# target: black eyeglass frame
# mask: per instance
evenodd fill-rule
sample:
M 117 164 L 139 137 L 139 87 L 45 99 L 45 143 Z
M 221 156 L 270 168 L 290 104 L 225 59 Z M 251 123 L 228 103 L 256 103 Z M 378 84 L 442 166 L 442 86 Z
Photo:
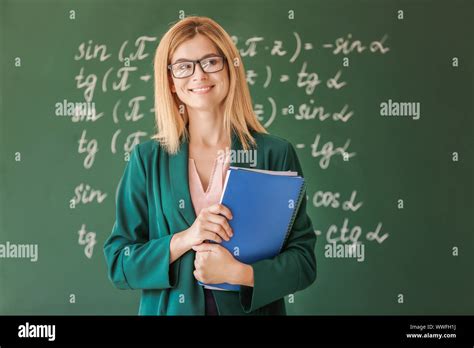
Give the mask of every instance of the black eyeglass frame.
M 199 63 L 199 66 L 200 64 L 202 70 L 207 73 L 215 73 L 223 70 L 225 66 L 226 57 L 221 55 L 214 55 L 216 56 L 211 56 L 197 60 L 188 60 L 170 64 L 166 67 L 170 70 L 174 78 L 180 79 L 185 78 L 187 78 L 193 75 L 195 71 L 196 64 Z M 218 70 L 212 72 L 208 72 L 204 71 L 204 69 L 201 63 L 202 60 L 204 60 L 212 58 L 217 58 L 215 57 L 222 58 L 223 60 L 222 68 Z M 189 76 L 181 77 L 179 77 L 175 76 L 174 71 L 173 73 L 172 67 L 177 64 L 181 64 L 184 63 L 193 63 L 193 67 L 192 72 Z

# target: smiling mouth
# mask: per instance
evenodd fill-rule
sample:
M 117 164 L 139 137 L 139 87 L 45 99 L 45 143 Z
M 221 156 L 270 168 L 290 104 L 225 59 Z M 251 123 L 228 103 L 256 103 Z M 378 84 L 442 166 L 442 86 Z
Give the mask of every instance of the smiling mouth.
M 194 93 L 201 94 L 203 94 L 209 92 L 214 86 L 215 85 L 211 85 L 211 86 L 202 87 L 191 89 L 188 90 L 192 92 Z

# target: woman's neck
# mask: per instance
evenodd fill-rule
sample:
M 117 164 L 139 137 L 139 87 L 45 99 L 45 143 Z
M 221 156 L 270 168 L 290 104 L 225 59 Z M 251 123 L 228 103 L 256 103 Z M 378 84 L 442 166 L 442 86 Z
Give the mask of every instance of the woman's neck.
M 223 115 L 215 112 L 199 111 L 193 111 L 189 116 L 189 122 L 188 129 L 190 136 L 190 144 L 200 147 L 220 148 L 223 147 L 230 146 L 230 140 L 224 129 L 223 119 Z

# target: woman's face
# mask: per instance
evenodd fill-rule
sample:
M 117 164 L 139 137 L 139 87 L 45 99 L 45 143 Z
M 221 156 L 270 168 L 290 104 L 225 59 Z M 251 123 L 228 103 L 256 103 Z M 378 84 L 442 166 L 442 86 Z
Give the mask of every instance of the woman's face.
M 183 78 L 175 78 L 170 71 L 171 81 L 171 88 L 172 92 L 177 94 L 180 100 L 190 109 L 205 111 L 210 111 L 218 109 L 227 95 L 229 87 L 229 82 L 227 62 L 223 61 L 224 67 L 221 71 L 215 72 L 204 72 L 199 63 L 196 63 L 193 75 Z M 181 60 L 186 61 L 198 60 L 212 56 L 220 56 L 219 52 L 212 42 L 207 37 L 198 34 L 193 38 L 184 42 L 178 46 L 171 58 L 171 65 Z M 208 90 L 195 90 L 204 87 L 212 87 Z

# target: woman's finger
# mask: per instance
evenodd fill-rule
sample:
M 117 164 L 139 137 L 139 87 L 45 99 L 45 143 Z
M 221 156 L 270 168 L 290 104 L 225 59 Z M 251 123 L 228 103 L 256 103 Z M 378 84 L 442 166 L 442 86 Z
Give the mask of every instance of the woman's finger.
M 222 238 L 217 234 L 211 231 L 205 231 L 204 236 L 205 239 L 214 241 L 218 243 L 220 243 L 222 242 Z
M 214 214 L 219 214 L 223 215 L 229 220 L 231 220 L 233 217 L 231 212 L 230 209 L 225 206 L 221 204 L 215 204 L 208 208 L 208 211 Z
M 229 238 L 226 232 L 223 227 L 219 224 L 216 224 L 208 221 L 204 227 L 205 230 L 210 231 L 216 234 L 217 234 L 223 239 L 227 241 L 229 240 Z
M 227 220 L 224 216 L 219 215 L 215 214 L 208 214 L 207 217 L 207 221 L 217 224 L 219 224 L 224 230 L 229 238 L 232 237 L 233 233 L 232 229 Z

